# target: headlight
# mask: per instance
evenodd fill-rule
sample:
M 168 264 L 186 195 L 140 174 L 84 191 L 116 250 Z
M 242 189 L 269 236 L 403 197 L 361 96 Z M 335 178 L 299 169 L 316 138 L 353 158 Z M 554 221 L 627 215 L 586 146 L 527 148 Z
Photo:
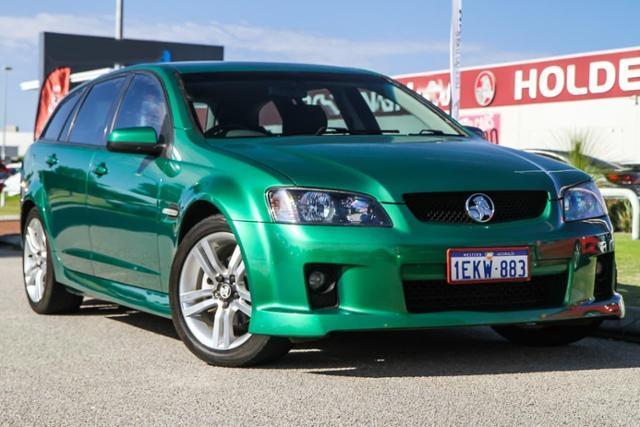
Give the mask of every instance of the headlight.
M 366 195 L 344 192 L 297 188 L 275 188 L 267 191 L 267 200 L 273 221 L 283 223 L 315 224 L 376 226 L 392 226 L 391 221 L 384 209 L 376 200 Z
M 563 208 L 565 221 L 574 221 L 600 217 L 607 214 L 606 206 L 603 197 L 593 181 L 568 188 L 563 194 Z

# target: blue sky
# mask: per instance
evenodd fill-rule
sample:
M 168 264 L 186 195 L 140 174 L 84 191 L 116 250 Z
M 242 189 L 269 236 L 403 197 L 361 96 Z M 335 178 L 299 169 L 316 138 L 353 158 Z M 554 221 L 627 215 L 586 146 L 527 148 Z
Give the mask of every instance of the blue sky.
M 125 37 L 201 43 L 222 44 L 226 49 L 226 59 L 311 62 L 358 66 L 393 74 L 446 68 L 448 64 L 448 40 L 450 13 L 450 0 L 350 1 L 346 0 L 296 1 L 237 0 L 233 1 L 195 0 L 168 1 L 152 0 L 125 0 Z M 542 0 L 532 1 L 464 0 L 462 65 L 466 66 L 640 45 L 640 1 L 633 0 L 609 2 L 593 0 Z M 3 0 L 0 15 L 0 63 L 14 66 L 10 79 L 8 123 L 16 124 L 23 130 L 32 130 L 37 94 L 21 92 L 16 83 L 37 77 L 37 33 L 43 30 L 109 36 L 113 34 L 114 0 L 91 1 L 69 0 L 43 1 L 27 0 Z

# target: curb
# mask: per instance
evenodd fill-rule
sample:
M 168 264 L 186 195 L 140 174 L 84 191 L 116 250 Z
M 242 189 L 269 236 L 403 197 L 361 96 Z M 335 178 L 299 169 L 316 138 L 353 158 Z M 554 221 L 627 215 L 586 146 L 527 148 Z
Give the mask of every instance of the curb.
M 606 320 L 595 334 L 596 336 L 640 343 L 640 307 L 628 307 L 627 305 L 625 317 L 623 319 L 615 320 Z

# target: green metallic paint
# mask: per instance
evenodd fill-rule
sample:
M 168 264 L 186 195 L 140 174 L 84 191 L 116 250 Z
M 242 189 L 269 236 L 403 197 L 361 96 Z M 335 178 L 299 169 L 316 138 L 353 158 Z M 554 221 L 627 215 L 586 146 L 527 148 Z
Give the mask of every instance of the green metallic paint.
M 252 333 L 292 336 L 318 336 L 337 330 L 412 328 L 539 321 L 590 316 L 622 316 L 625 306 L 617 293 L 610 300 L 593 303 L 594 255 L 574 252 L 585 237 L 600 239 L 606 252 L 613 250 L 609 219 L 563 223 L 560 196 L 562 188 L 589 180 L 587 175 L 558 162 L 510 149 L 455 137 L 333 136 L 268 139 L 207 140 L 196 130 L 177 73 L 267 71 L 364 72 L 337 68 L 282 64 L 180 63 L 135 66 L 118 72 L 152 72 L 164 86 L 173 124 L 172 141 L 160 157 L 110 152 L 105 147 L 46 142 L 33 143 L 24 161 L 24 175 L 27 185 L 22 202 L 32 202 L 39 209 L 51 242 L 56 279 L 75 290 L 166 317 L 171 315 L 167 296 L 170 271 L 185 216 L 196 203 L 207 203 L 226 218 L 241 247 L 251 285 L 253 309 L 251 328 Z M 532 249 L 534 276 L 568 271 L 569 281 L 565 306 L 552 309 L 505 312 L 445 312 L 422 314 L 407 314 L 401 285 L 404 279 L 444 279 L 446 249 L 453 247 L 502 246 L 527 245 Z M 402 193 L 420 191 L 493 190 L 500 189 L 544 189 L 550 195 L 547 207 L 540 218 L 499 224 L 439 225 L 419 222 L 403 203 Z M 360 192 L 378 198 L 394 223 L 392 228 L 274 224 L 271 220 L 264 197 L 270 187 L 292 185 Z M 312 311 L 308 302 L 303 274 L 305 263 L 341 264 L 342 274 L 339 284 L 339 308 Z M 178 218 L 162 214 L 165 207 L 178 210 Z M 57 164 L 46 163 L 55 154 Z
M 100 149 L 93 158 L 88 170 L 93 171 L 100 167 L 108 168 L 108 173 L 100 175 L 93 173 L 89 174 L 87 189 L 87 203 L 85 213 L 89 226 L 93 257 L 94 274 L 98 277 L 113 281 L 150 289 L 163 290 L 160 279 L 160 262 L 158 254 L 158 221 L 160 214 L 158 203 L 159 188 L 165 173 L 158 166 L 158 160 L 138 154 L 126 154 L 116 153 Z
M 125 128 L 115 129 L 109 134 L 107 139 L 108 143 L 126 143 L 142 144 L 155 145 L 159 141 L 155 131 L 152 127 L 136 127 L 134 128 Z
M 256 161 L 261 161 L 289 176 L 298 186 L 348 190 L 369 194 L 382 202 L 403 203 L 402 195 L 406 193 L 427 191 L 485 190 L 509 190 L 546 189 L 555 199 L 563 186 L 590 180 L 589 176 L 558 162 L 548 161 L 539 157 L 495 145 L 460 138 L 388 136 L 323 136 L 322 140 L 312 137 L 285 138 L 277 143 L 269 140 L 256 138 L 251 140 L 220 143 L 221 148 Z

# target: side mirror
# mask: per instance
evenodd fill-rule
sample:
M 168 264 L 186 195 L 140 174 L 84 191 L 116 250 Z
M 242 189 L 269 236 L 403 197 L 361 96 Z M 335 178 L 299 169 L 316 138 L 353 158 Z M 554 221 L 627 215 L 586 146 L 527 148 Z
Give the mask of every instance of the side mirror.
M 152 155 L 157 155 L 162 152 L 164 145 L 160 144 L 155 130 L 151 127 L 133 127 L 131 128 L 122 128 L 113 130 L 108 136 L 107 141 L 107 148 L 109 151 L 126 153 Z
M 471 126 L 464 126 L 464 129 L 468 132 L 482 139 L 486 139 L 485 136 L 485 134 L 483 130 L 477 127 Z

